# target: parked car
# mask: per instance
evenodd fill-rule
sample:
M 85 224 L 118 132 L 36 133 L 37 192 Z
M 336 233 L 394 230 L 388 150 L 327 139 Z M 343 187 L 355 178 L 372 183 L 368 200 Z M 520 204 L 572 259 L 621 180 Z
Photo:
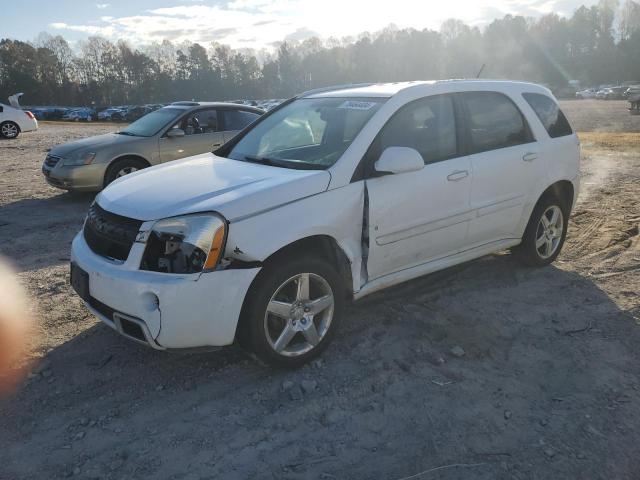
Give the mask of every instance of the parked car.
M 155 110 L 148 106 L 136 106 L 130 108 L 126 110 L 123 119 L 129 122 L 132 122 Z
M 93 121 L 96 115 L 94 110 L 89 108 L 76 108 L 68 111 L 63 115 L 62 119 L 66 120 L 79 122 L 80 121 L 88 122 Z
M 104 110 L 100 111 L 97 115 L 98 120 L 106 121 L 115 120 L 122 120 L 124 113 L 124 107 L 111 107 Z
M 306 92 L 267 113 L 217 151 L 150 168 L 118 180 L 99 194 L 90 208 L 83 230 L 72 240 L 71 283 L 90 311 L 122 335 L 157 349 L 227 346 L 236 340 L 267 362 L 292 368 L 305 363 L 325 349 L 344 316 L 345 302 L 417 277 L 509 247 L 528 265 L 545 266 L 556 260 L 565 239 L 568 219 L 578 193 L 579 141 L 548 89 L 529 83 L 469 80 L 349 86 Z
M 214 150 L 260 116 L 264 111 L 255 108 L 232 104 L 195 102 L 179 102 L 144 116 L 119 132 L 91 137 L 56 146 L 46 156 L 42 168 L 46 181 L 51 185 L 61 189 L 77 191 L 98 191 L 116 179 L 132 172 L 165 162 Z
M 623 94 L 624 98 L 627 98 L 635 96 L 640 95 L 640 85 L 634 85 L 629 87 L 625 90 Z
M 590 89 L 579 90 L 581 91 L 576 92 L 575 96 L 579 99 L 591 99 L 596 98 L 596 96 L 597 90 L 593 88 L 588 88 Z
M 23 94 L 19 93 L 9 97 L 10 106 L 0 103 L 0 138 L 13 139 L 18 137 L 21 132 L 25 132 L 36 131 L 38 127 L 38 122 L 32 112 L 21 110 L 19 103 L 19 99 Z
M 624 92 L 629 88 L 625 86 L 615 86 L 617 87 L 612 87 L 605 90 L 604 95 L 604 100 L 619 100 L 624 98 Z

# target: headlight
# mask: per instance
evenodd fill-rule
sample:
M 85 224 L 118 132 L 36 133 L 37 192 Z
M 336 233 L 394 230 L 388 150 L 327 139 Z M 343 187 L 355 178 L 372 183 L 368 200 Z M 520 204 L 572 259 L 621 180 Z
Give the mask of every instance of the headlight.
M 146 242 L 147 244 L 140 268 L 144 270 L 159 272 L 184 274 L 193 273 L 214 269 L 217 265 L 223 252 L 226 239 L 226 223 L 220 216 L 211 213 L 190 215 L 165 219 L 156 222 L 148 234 Z
M 96 152 L 89 152 L 85 153 L 82 153 L 78 155 L 63 159 L 63 165 L 68 166 L 88 165 L 92 163 L 96 156 Z

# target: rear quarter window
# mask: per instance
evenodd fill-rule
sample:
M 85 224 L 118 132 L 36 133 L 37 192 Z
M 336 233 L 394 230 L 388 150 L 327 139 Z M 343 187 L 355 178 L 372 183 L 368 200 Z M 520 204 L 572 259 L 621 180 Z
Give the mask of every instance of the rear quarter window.
M 573 134 L 571 126 L 563 113 L 555 101 L 546 95 L 534 93 L 523 93 L 522 96 L 532 108 L 542 123 L 551 138 L 556 138 Z

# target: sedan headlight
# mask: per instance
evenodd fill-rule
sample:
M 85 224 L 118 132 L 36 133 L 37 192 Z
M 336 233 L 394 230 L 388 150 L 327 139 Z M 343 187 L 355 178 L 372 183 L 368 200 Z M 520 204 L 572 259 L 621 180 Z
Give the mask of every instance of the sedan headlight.
M 88 165 L 92 163 L 96 156 L 96 152 L 85 152 L 80 154 L 72 156 L 67 158 L 67 157 L 63 158 L 63 165 L 67 166 L 71 166 Z
M 140 268 L 144 270 L 159 272 L 185 274 L 215 269 L 223 253 L 226 239 L 226 222 L 218 215 L 211 213 L 189 215 L 164 219 L 156 222 L 146 236 L 146 248 Z

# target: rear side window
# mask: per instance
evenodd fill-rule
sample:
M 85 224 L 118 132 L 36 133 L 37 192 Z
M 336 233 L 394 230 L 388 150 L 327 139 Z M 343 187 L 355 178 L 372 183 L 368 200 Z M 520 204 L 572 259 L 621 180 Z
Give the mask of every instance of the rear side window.
M 451 158 L 457 155 L 458 151 L 457 146 L 456 125 L 452 98 L 448 96 L 434 96 L 412 102 L 399 110 L 385 126 L 379 137 L 379 153 L 388 147 L 396 146 L 414 148 L 421 154 L 425 163 L 427 164 Z
M 555 101 L 546 95 L 534 93 L 522 93 L 524 98 L 532 108 L 542 123 L 551 138 L 555 138 L 572 134 L 573 132 L 571 127 L 565 116 Z
M 534 140 L 522 114 L 512 100 L 503 94 L 495 92 L 468 92 L 463 94 L 468 113 L 468 122 L 470 137 L 470 153 L 476 153 L 528 143 Z
M 224 110 L 225 124 L 225 130 L 230 131 L 242 130 L 249 124 L 256 120 L 260 115 L 256 113 L 246 111 L 232 110 Z

